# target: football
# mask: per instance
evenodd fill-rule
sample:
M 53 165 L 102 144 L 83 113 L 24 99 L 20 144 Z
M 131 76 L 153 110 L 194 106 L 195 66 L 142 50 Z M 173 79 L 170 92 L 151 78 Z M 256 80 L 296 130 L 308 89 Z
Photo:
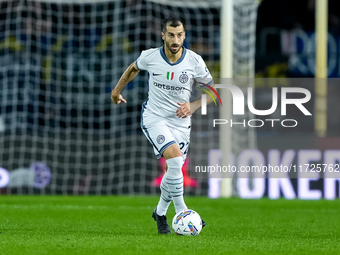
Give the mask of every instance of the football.
M 190 209 L 186 209 L 186 210 L 180 212 L 175 215 L 172 221 L 172 227 L 174 231 L 177 235 L 191 235 L 196 236 L 201 232 L 202 228 L 202 221 L 200 215 L 196 212 L 195 211 Z

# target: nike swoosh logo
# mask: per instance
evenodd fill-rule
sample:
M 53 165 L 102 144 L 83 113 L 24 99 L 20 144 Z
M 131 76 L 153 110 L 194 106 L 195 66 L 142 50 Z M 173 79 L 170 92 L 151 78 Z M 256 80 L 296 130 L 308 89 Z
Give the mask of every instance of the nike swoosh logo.
M 180 188 L 176 187 L 176 189 L 181 189 L 183 187 L 178 187 Z
M 153 73 L 153 76 L 158 76 L 162 74 L 157 74 Z

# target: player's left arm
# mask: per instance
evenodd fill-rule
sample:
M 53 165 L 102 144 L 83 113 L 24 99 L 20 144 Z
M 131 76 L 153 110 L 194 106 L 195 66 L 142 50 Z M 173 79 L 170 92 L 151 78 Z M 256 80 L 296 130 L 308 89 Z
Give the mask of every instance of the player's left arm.
M 198 84 L 206 84 L 214 88 L 213 78 L 212 77 L 203 59 L 199 56 L 197 59 L 197 63 L 195 69 L 195 74 L 193 78 L 198 82 Z M 176 112 L 176 116 L 181 118 L 185 118 L 191 115 L 198 109 L 201 107 L 201 98 L 199 98 L 199 99 L 193 102 L 189 103 L 178 103 L 179 107 Z M 212 97 L 207 97 L 207 104 L 209 104 L 215 100 L 216 96 L 217 95 L 213 94 L 212 95 L 214 96 L 214 100 Z
M 190 103 L 177 103 L 180 107 L 178 108 L 176 112 L 176 116 L 180 118 L 185 118 L 191 115 L 198 109 L 201 107 L 201 98 L 197 99 L 197 100 Z M 207 105 L 211 103 L 217 96 L 214 94 L 213 93 L 214 99 L 211 97 L 207 97 Z M 210 86 L 214 88 L 215 87 L 214 84 L 210 85 Z

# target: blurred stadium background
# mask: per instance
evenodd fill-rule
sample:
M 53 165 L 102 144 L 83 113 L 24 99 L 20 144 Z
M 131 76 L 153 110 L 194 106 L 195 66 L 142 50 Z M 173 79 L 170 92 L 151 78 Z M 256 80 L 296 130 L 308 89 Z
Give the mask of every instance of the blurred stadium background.
M 119 194 L 158 194 L 159 179 L 162 175 L 164 163 L 155 159 L 151 146 L 140 130 L 140 107 L 147 97 L 147 73 L 142 72 L 122 91 L 128 103 L 117 106 L 112 103 L 110 97 L 111 90 L 127 66 L 137 58 L 142 50 L 162 45 L 160 30 L 162 20 L 169 15 L 180 15 L 185 19 L 187 35 L 185 46 L 202 55 L 214 78 L 220 78 L 221 28 L 221 2 L 213 0 L 203 1 L 151 0 L 85 0 L 46 0 L 42 1 L 15 0 L 0 2 L 0 194 L 85 194 L 96 195 Z M 308 107 L 314 112 L 314 82 L 312 79 L 290 83 L 284 78 L 315 78 L 315 0 L 264 0 L 260 3 L 250 0 L 234 0 L 233 69 L 235 78 L 281 78 L 285 81 L 279 86 L 295 86 L 308 88 L 313 95 Z M 235 158 L 247 148 L 257 149 L 267 159 L 270 150 L 277 150 L 283 155 L 286 150 L 294 150 L 293 163 L 304 162 L 299 159 L 302 154 L 313 162 L 325 162 L 327 156 L 333 164 L 340 164 L 340 119 L 339 108 L 340 90 L 336 78 L 328 82 L 327 134 L 320 138 L 314 129 L 314 116 L 304 119 L 295 110 L 291 112 L 290 118 L 301 119 L 298 126 L 289 132 L 279 127 L 247 130 L 235 129 L 231 143 Z M 273 183 L 278 187 L 278 192 L 269 190 L 270 183 L 268 179 L 258 182 L 241 182 L 233 178 L 233 195 L 248 198 L 277 197 L 317 199 L 323 197 L 330 199 L 339 198 L 339 179 L 327 180 L 314 175 L 303 181 L 308 187 L 301 191 L 299 179 L 293 178 L 290 183 Z M 194 117 L 193 132 L 189 160 L 204 165 L 216 159 L 208 158 L 210 150 L 219 149 L 218 136 L 199 114 Z M 340 3 L 336 0 L 329 0 L 328 29 L 328 77 L 340 78 Z M 190 162 L 184 168 L 186 195 L 220 196 L 219 192 L 211 190 L 212 185 L 218 187 L 219 179 L 210 180 L 207 176 L 190 176 Z M 271 107 L 271 89 L 277 83 L 265 82 L 255 88 L 255 105 L 262 110 Z M 210 116 L 218 118 L 218 107 L 209 106 Z M 239 194 L 244 188 L 250 192 Z M 326 185 L 332 190 L 326 191 Z

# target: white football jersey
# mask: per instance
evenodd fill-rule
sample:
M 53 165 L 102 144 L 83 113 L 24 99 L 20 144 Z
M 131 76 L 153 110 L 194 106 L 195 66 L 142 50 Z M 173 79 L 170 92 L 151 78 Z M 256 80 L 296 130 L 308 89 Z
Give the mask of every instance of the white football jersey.
M 177 62 L 173 63 L 169 62 L 162 47 L 154 49 L 151 49 L 143 51 L 137 60 L 136 65 L 139 70 L 145 70 L 149 73 L 148 90 L 148 98 L 143 105 L 143 112 L 151 113 L 167 119 L 172 122 L 172 123 L 181 127 L 187 127 L 191 125 L 191 117 L 183 118 L 176 117 L 176 111 L 180 106 L 176 103 L 183 103 L 190 102 L 192 87 L 194 80 L 200 82 L 200 80 L 209 85 L 213 83 L 212 77 L 201 56 L 183 47 L 183 52 L 181 57 Z

